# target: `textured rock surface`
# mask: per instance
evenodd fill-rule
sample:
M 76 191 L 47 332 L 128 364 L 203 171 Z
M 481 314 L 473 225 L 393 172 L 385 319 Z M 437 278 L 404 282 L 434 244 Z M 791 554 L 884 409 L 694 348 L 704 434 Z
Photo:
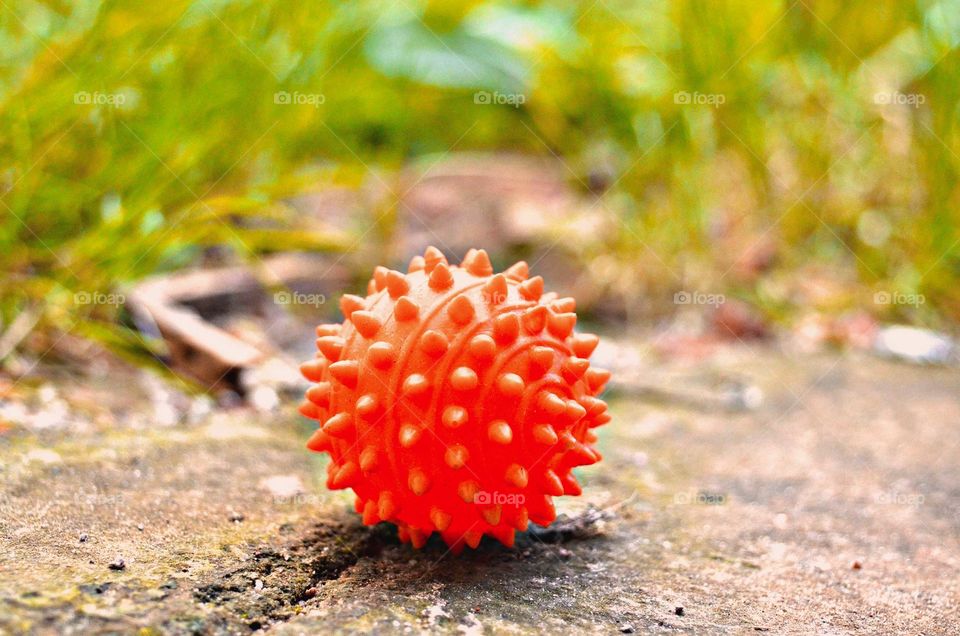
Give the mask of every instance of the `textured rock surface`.
M 152 628 L 153 633 L 244 633 L 265 628 L 280 634 L 379 629 L 481 633 L 564 631 L 686 633 L 955 633 L 960 603 L 960 376 L 954 371 L 908 367 L 861 357 L 822 356 L 793 360 L 769 349 L 727 350 L 690 372 L 691 383 L 734 377 L 757 384 L 766 397 L 754 411 L 721 411 L 715 404 L 611 395 L 614 423 L 599 430 L 604 462 L 580 470 L 585 495 L 557 500 L 561 518 L 548 529 L 519 534 L 513 551 L 486 538 L 478 550 L 454 557 L 437 537 L 419 552 L 399 543 L 390 527 L 364 528 L 353 511 L 351 496 L 324 490 L 325 460 L 302 447 L 308 428 L 289 413 L 272 421 L 243 412 L 218 413 L 194 425 L 108 429 L 92 426 L 84 432 L 7 430 L 0 446 L 3 479 L 0 500 L 0 632 L 81 633 Z

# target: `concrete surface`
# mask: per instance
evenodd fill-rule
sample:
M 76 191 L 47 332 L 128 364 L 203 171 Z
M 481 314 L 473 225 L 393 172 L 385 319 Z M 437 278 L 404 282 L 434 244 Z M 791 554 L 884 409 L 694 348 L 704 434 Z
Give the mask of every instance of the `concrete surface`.
M 960 375 L 954 370 L 912 367 L 861 356 L 819 355 L 797 359 L 773 349 L 740 347 L 693 368 L 687 376 L 692 384 L 732 377 L 757 385 L 765 397 L 756 410 L 723 410 L 714 403 L 625 393 L 610 395 L 615 421 L 600 431 L 604 462 L 579 472 L 585 496 L 557 500 L 564 517 L 550 528 L 522 535 L 513 551 L 485 539 L 479 550 L 455 557 L 436 539 L 420 552 L 398 543 L 390 527 L 363 528 L 346 493 L 327 493 L 322 485 L 323 459 L 304 450 L 307 428 L 290 410 L 270 416 L 240 410 L 215 412 L 189 424 L 153 426 L 148 415 L 133 415 L 127 425 L 33 430 L 10 427 L 0 437 L 2 488 L 0 495 L 0 633 L 246 634 L 260 630 L 281 634 L 328 632 L 562 633 L 833 634 L 861 633 L 960 634 Z

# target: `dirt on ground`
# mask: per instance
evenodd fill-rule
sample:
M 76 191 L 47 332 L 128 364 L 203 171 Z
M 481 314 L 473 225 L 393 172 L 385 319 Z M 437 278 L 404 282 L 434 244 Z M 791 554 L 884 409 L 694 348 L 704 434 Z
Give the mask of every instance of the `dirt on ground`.
M 770 345 L 735 346 L 676 372 L 665 392 L 623 387 L 608 394 L 615 421 L 599 430 L 603 462 L 579 471 L 585 495 L 557 500 L 562 516 L 554 525 L 520 534 L 514 550 L 485 539 L 478 550 L 455 556 L 436 538 L 419 552 L 398 542 L 389 524 L 365 528 L 352 509 L 352 496 L 323 488 L 324 458 L 303 449 L 309 427 L 289 407 L 270 415 L 243 409 L 199 409 L 191 416 L 157 425 L 155 408 L 128 411 L 121 426 L 91 416 L 78 426 L 6 427 L 0 437 L 0 538 L 0 632 L 48 634 L 127 633 L 216 634 L 350 632 L 465 633 L 960 634 L 960 376 L 955 370 L 906 366 L 855 353 L 795 356 Z M 702 387 L 725 386 L 730 377 L 750 389 L 747 400 L 712 400 Z M 104 395 L 135 391 L 129 378 L 103 380 Z M 95 411 L 97 388 L 88 387 L 87 404 Z

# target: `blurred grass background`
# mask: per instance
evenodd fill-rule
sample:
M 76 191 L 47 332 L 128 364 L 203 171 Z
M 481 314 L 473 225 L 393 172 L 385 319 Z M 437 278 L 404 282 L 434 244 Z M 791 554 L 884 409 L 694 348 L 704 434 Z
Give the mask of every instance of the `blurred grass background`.
M 812 303 L 825 313 L 864 308 L 876 317 L 945 327 L 960 317 L 958 206 L 960 1 L 683 1 L 512 2 L 387 0 L 304 3 L 240 0 L 132 2 L 1 0 L 0 16 L 0 331 L 27 315 L 41 333 L 71 330 L 122 346 L 131 342 L 114 322 L 116 307 L 73 303 L 75 292 L 106 292 L 150 274 L 195 263 L 205 248 L 218 244 L 247 257 L 280 249 L 353 250 L 356 238 L 306 225 L 285 199 L 298 192 L 336 185 L 358 186 L 372 170 L 387 180 L 413 158 L 451 150 L 509 151 L 563 158 L 572 185 L 616 213 L 623 229 L 614 239 L 585 237 L 579 256 L 601 284 L 626 295 L 668 299 L 678 289 L 697 289 L 743 297 L 774 319 L 787 320 Z M 921 305 L 876 304 L 875 292 L 923 294 Z M 477 91 L 524 97 L 522 105 L 474 103 Z M 798 286 L 822 280 L 832 293 L 797 294 Z M 390 241 L 389 214 L 383 228 L 362 240 Z

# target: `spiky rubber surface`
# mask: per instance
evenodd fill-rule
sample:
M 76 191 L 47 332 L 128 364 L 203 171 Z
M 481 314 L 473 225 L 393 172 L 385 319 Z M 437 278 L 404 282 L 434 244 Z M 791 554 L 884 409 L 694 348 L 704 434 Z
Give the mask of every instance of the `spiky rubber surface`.
M 313 383 L 299 411 L 321 424 L 306 446 L 314 451 L 330 453 L 327 484 L 330 489 L 352 488 L 356 494 L 356 509 L 368 526 L 383 520 L 396 523 L 401 540 L 420 548 L 435 530 L 457 552 L 466 544 L 475 548 L 485 533 L 512 547 L 515 530 L 525 531 L 529 521 L 546 526 L 556 518 L 552 496 L 580 494 L 580 487 L 570 469 L 599 461 L 593 428 L 611 420 L 605 403 L 599 398 L 610 372 L 590 367 L 588 359 L 598 342 L 597 336 L 575 333 L 575 300 L 543 293 L 543 279 L 529 276 L 523 261 L 496 275 L 484 250 L 470 250 L 459 267 L 450 265 L 440 251 L 429 247 L 424 255 L 413 257 L 407 274 L 377 267 L 365 298 L 346 294 L 340 301 L 345 323 L 318 326 L 317 357 L 300 366 L 305 377 Z

